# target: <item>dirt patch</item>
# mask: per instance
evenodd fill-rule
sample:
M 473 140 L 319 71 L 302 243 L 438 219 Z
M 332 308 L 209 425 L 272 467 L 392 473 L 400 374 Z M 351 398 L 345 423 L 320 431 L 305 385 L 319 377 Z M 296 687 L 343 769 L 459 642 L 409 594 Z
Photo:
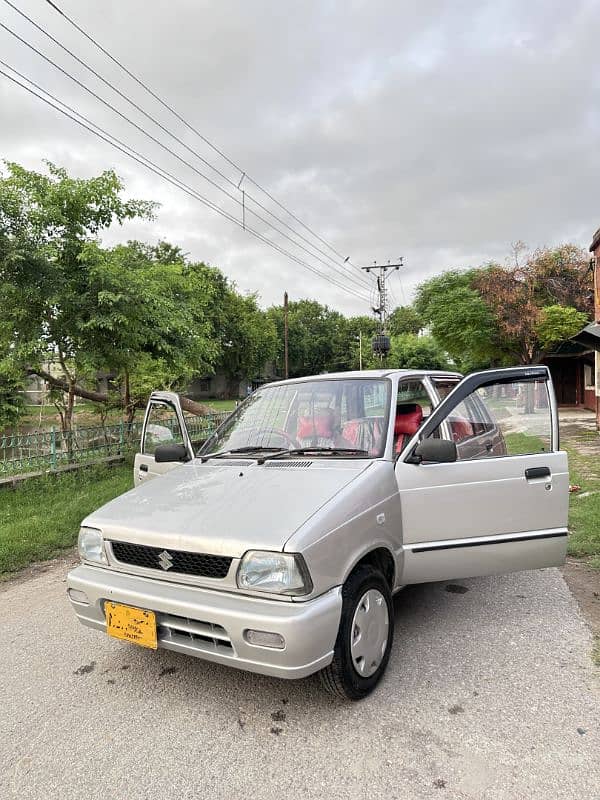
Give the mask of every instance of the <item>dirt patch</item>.
M 584 616 L 595 636 L 600 637 L 600 571 L 589 567 L 581 560 L 569 558 L 561 571 L 570 590 L 578 602 Z
M 80 563 L 77 551 L 77 547 L 70 547 L 64 550 L 65 554 L 48 560 L 34 563 L 24 569 L 8 573 L 0 573 L 0 594 L 21 583 L 42 575 L 50 570 L 60 566 L 64 568 L 65 575 L 68 570 Z

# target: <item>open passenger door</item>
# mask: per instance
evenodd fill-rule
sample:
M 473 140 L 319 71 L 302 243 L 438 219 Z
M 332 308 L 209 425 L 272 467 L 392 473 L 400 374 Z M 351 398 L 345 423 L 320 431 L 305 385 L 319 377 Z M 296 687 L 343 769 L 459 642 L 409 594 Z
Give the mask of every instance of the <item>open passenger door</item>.
M 158 391 L 151 394 L 145 413 L 143 425 L 140 452 L 136 453 L 134 464 L 134 484 L 137 485 L 164 473 L 193 458 L 194 452 L 182 410 L 179 397 L 175 392 Z M 182 458 L 179 463 L 175 461 L 163 462 L 155 460 L 155 452 L 157 447 L 164 444 L 182 445 Z
M 501 573 L 562 564 L 566 554 L 568 502 L 568 467 L 566 453 L 559 451 L 558 420 L 555 398 L 548 367 L 536 366 L 484 371 L 466 376 L 438 406 L 403 451 L 395 467 L 401 503 L 404 562 L 401 583 L 405 584 Z

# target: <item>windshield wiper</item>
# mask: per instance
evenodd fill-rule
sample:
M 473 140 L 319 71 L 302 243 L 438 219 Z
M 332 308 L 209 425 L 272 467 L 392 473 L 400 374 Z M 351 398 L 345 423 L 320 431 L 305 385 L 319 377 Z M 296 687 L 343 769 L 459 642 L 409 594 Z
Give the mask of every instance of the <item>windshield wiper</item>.
M 308 446 L 286 450 L 281 450 L 265 457 L 261 460 L 266 460 L 278 458 L 290 455 L 303 455 L 315 453 L 341 454 L 352 455 L 363 455 L 368 456 L 369 454 L 367 450 L 356 448 L 309 446 Z
M 210 459 L 220 457 L 225 457 L 231 455 L 256 452 L 264 452 L 277 453 L 281 451 L 281 447 L 267 447 L 259 445 L 252 446 L 247 446 L 220 451 L 203 455 L 199 455 L 202 464 L 203 463 Z

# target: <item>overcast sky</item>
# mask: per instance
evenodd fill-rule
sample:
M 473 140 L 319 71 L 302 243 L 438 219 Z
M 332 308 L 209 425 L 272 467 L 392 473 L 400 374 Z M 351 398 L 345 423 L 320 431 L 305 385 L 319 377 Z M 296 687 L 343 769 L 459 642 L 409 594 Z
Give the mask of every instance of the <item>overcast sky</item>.
M 56 0 L 57 4 L 287 208 L 357 266 L 404 256 L 405 268 L 390 281 L 397 302 L 409 299 L 416 284 L 438 271 L 505 258 L 513 241 L 523 240 L 532 247 L 572 241 L 587 247 L 600 221 L 600 2 L 552 0 L 465 2 L 231 0 Z M 38 170 L 46 158 L 83 177 L 113 167 L 124 180 L 129 195 L 161 202 L 155 221 L 110 229 L 104 242 L 168 239 L 196 258 L 221 267 L 243 290 L 258 291 L 263 305 L 279 302 L 285 288 L 293 299 L 312 296 L 346 313 L 367 313 L 369 301 L 349 294 L 282 256 L 93 136 L 0 76 L 0 156 Z M 99 103 L 0 28 L 0 57 L 240 219 L 240 207 Z M 241 175 L 134 84 L 42 0 L 12 0 L 30 16 L 237 184 Z M 97 80 L 0 0 L 0 20 L 41 50 L 204 173 L 216 175 Z M 358 270 L 319 262 L 249 215 L 248 223 L 313 266 L 352 287 L 347 271 L 363 280 Z M 241 186 L 293 226 L 299 225 L 245 180 Z

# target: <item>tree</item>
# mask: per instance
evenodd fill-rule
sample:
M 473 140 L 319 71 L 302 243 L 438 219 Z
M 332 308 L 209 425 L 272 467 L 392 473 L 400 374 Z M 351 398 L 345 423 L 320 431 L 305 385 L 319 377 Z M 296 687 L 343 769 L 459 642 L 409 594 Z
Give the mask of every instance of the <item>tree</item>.
M 258 307 L 257 296 L 253 294 L 244 296 L 237 293 L 232 285 L 228 285 L 223 295 L 220 316 L 222 320 L 219 329 L 221 337 L 221 353 L 218 364 L 225 371 L 230 383 L 229 392 L 231 396 L 237 396 L 241 379 L 251 380 L 261 375 L 266 363 L 275 359 L 277 351 L 277 329 L 273 319 Z
M 362 361 L 363 367 L 370 363 L 369 359 L 372 352 L 372 339 L 379 329 L 379 322 L 375 318 L 362 315 L 349 318 L 344 320 L 345 331 L 343 349 L 339 356 L 340 363 L 344 364 L 344 369 L 359 369 L 361 361 L 360 352 L 362 346 Z
M 85 325 L 90 313 L 89 270 L 81 257 L 85 247 L 114 222 L 122 223 L 125 219 L 150 218 L 156 206 L 151 202 L 122 199 L 123 186 L 114 172 L 107 171 L 91 179 L 71 179 L 64 170 L 47 163 L 48 175 L 26 170 L 10 162 L 0 178 L 0 303 L 3 309 L 2 340 L 2 359 L 45 378 L 57 389 L 66 388 L 66 401 L 59 403 L 64 432 L 70 431 L 75 394 L 80 374 L 89 371 L 90 359 L 84 344 L 87 337 Z M 57 377 L 44 369 L 44 362 L 54 357 L 60 366 L 61 376 Z
M 479 274 L 478 270 L 459 271 L 453 270 L 445 272 L 426 281 L 417 287 L 414 306 L 417 313 L 427 324 L 434 338 L 451 357 L 461 371 L 467 371 L 492 364 L 504 364 L 506 356 L 493 313 L 474 286 L 474 282 Z
M 397 336 L 408 333 L 416 335 L 425 327 L 425 323 L 413 306 L 397 306 L 388 318 L 388 328 L 391 336 Z
M 391 350 L 383 363 L 374 354 L 370 353 L 367 364 L 369 368 L 379 368 L 383 366 L 393 369 L 448 369 L 449 363 L 447 355 L 434 338 L 428 335 L 420 336 L 410 333 L 407 333 L 391 337 Z
M 82 316 L 81 361 L 85 353 L 92 374 L 101 369 L 112 374 L 129 421 L 152 389 L 182 390 L 195 375 L 211 371 L 220 351 L 209 312 L 215 291 L 212 270 L 201 263 L 188 263 L 180 250 L 164 241 L 153 247 L 134 241 L 107 250 L 92 241 L 82 250 L 81 261 L 87 268 L 88 281 L 83 299 L 86 314 Z
M 494 325 L 503 348 L 512 359 L 524 364 L 539 362 L 560 340 L 550 335 L 551 330 L 565 338 L 576 333 L 591 312 L 593 300 L 591 275 L 586 252 L 572 245 L 563 245 L 557 248 L 536 250 L 521 264 L 517 258 L 513 266 L 506 267 L 491 265 L 474 273 L 472 284 L 494 318 Z M 549 315 L 543 311 L 547 308 L 553 308 Z M 540 324 L 544 340 L 539 337 Z
M 541 309 L 539 314 L 535 332 L 537 338 L 542 348 L 548 352 L 553 350 L 559 343 L 572 337 L 586 324 L 588 316 L 585 312 L 579 311 L 572 307 L 567 307 L 559 305 L 551 305 Z
M 301 300 L 288 303 L 289 375 L 293 377 L 347 369 L 350 356 L 348 336 L 344 317 L 339 313 L 313 300 Z M 284 345 L 283 326 L 283 306 L 273 306 L 268 311 L 268 315 L 275 325 L 277 332 L 277 363 L 279 374 L 283 374 Z

